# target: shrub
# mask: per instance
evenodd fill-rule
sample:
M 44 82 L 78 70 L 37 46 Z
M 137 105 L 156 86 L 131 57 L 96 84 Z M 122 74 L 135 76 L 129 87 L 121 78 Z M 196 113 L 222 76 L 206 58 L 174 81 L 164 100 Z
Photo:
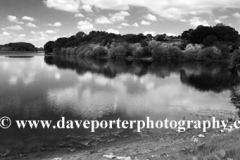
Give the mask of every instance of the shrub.
M 176 46 L 171 46 L 173 47 L 169 47 L 169 53 L 172 60 L 178 60 L 182 59 L 183 55 L 182 51 Z
M 240 64 L 240 50 L 235 50 L 232 55 L 231 60 L 234 67 L 236 64 Z
M 95 57 L 95 55 L 93 51 L 89 48 L 86 48 L 84 51 L 84 55 L 83 53 L 84 57 Z
M 108 51 L 108 57 L 111 58 L 116 59 L 120 59 L 126 57 L 127 53 L 127 49 L 121 44 L 119 44 L 115 46 L 111 46 L 111 47 Z
M 191 49 L 183 51 L 183 59 L 189 61 L 199 60 L 201 57 L 201 52 L 200 51 L 202 50 L 198 49 L 194 48 L 196 49 Z
M 71 48 L 66 48 L 66 54 L 69 55 L 70 55 L 71 51 Z
M 169 55 L 169 51 L 168 47 L 163 46 L 161 45 L 155 44 L 152 48 L 152 58 L 155 59 L 168 59 Z
M 61 48 L 59 52 L 59 54 L 66 54 L 66 48 Z
M 139 58 L 143 58 L 144 56 L 143 52 L 143 48 L 141 47 L 137 48 L 136 48 L 132 51 L 133 57 L 138 59 Z
M 94 47 L 93 51 L 96 57 L 106 57 L 107 55 L 107 48 L 102 46 L 99 46 L 95 48 Z
M 184 41 L 185 42 L 181 42 L 181 43 L 178 47 L 182 50 L 184 50 L 188 44 L 188 43 Z
M 72 48 L 70 50 L 70 54 L 72 55 L 76 55 L 76 53 L 77 47 Z
M 221 51 L 222 59 L 226 59 L 229 58 L 230 52 L 230 48 L 226 45 L 222 44 L 224 45 L 220 45 L 216 47 Z
M 82 46 L 77 48 L 75 52 L 77 56 L 82 57 L 94 57 L 95 54 L 94 54 L 91 46 L 89 45 L 84 45 Z
M 145 58 L 152 57 L 152 54 L 149 47 L 143 47 L 142 51 L 143 49 L 143 56 L 141 56 Z
M 236 44 L 232 44 L 231 46 L 231 50 L 229 51 L 233 52 L 234 52 L 234 51 L 239 49 L 239 46 Z
M 141 40 L 140 43 L 142 47 L 147 47 L 148 45 L 147 41 L 145 40 Z
M 131 45 L 126 46 L 126 47 L 128 51 L 128 55 L 132 55 L 134 58 L 139 59 L 137 58 L 142 58 L 143 56 L 143 49 L 140 43 L 136 43 Z
M 76 50 L 76 55 L 80 57 L 83 57 L 84 56 L 82 51 L 82 47 L 78 47 Z
M 151 42 L 150 40 L 148 44 L 150 45 L 148 45 L 152 50 L 153 46 L 157 45 L 161 45 L 161 42 L 158 42 L 154 40 L 151 40 Z
M 200 50 L 204 47 L 200 44 L 195 44 L 195 45 L 190 43 L 190 44 L 187 45 L 185 49 L 186 50 Z
M 216 60 L 220 60 L 221 58 L 221 51 L 216 47 L 207 47 L 205 48 L 201 51 L 202 55 L 202 59 L 204 60 L 211 61 Z

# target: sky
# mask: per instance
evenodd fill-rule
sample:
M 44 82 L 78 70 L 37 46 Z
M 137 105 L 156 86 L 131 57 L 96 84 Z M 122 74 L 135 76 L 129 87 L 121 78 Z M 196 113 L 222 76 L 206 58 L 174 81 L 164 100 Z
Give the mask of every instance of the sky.
M 28 42 L 33 44 L 37 47 L 42 47 L 48 40 L 55 40 L 60 37 L 68 37 L 75 34 L 80 31 L 87 33 L 93 30 L 104 31 L 120 34 L 134 33 L 135 34 L 142 33 L 147 34 L 149 33 L 155 35 L 165 33 L 169 35 L 180 35 L 182 32 L 191 28 L 195 29 L 198 25 L 213 26 L 219 23 L 223 23 L 232 27 L 240 32 L 240 0 L 234 0 L 169 0 L 0 0 L 0 44 L 5 44 L 11 42 Z

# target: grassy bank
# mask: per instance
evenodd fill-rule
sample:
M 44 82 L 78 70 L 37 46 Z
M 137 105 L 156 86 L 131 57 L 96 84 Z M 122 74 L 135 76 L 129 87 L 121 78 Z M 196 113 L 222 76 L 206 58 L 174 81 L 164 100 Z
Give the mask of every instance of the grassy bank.
M 230 160 L 239 160 L 240 154 L 238 151 L 240 148 L 239 142 L 240 138 L 240 130 L 236 130 L 232 132 L 222 132 L 219 130 L 208 130 L 208 132 L 203 134 L 201 130 L 196 130 L 192 129 L 187 131 L 188 132 L 180 133 L 168 132 L 164 134 L 157 131 L 153 131 L 149 130 L 144 132 L 145 133 L 138 134 L 133 138 L 127 138 L 112 143 L 99 145 L 93 148 L 88 149 L 80 151 L 70 152 L 55 152 L 50 154 L 46 153 L 42 156 L 38 157 L 34 154 L 31 158 L 37 159 L 52 160 L 60 159 L 63 160 L 107 160 L 111 158 L 104 158 L 104 155 L 115 155 L 120 158 L 121 157 L 129 157 L 133 160 L 160 160 L 158 159 L 165 160 Z

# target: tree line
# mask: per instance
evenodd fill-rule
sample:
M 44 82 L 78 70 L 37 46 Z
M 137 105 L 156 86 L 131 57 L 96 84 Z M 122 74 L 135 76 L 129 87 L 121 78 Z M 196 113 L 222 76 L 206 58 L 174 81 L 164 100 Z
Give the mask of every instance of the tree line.
M 14 43 L 10 43 L 2 45 L 0 45 L 0 50 L 3 51 L 36 51 L 38 50 L 33 44 L 24 42 L 18 42 Z

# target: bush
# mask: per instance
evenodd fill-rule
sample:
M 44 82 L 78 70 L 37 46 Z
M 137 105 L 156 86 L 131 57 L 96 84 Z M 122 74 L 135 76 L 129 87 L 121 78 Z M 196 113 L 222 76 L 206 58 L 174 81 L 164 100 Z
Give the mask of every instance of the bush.
M 102 46 L 99 46 L 95 48 L 94 47 L 93 51 L 96 57 L 106 57 L 107 55 L 107 48 Z
M 221 51 L 222 59 L 226 59 L 229 58 L 230 52 L 230 48 L 226 45 L 223 44 L 216 47 Z
M 150 49 L 154 48 L 152 47 L 156 45 L 161 45 L 161 42 L 158 42 L 154 40 L 150 40 L 152 41 L 149 41 L 148 45 L 149 44 L 148 46 L 150 47 Z
M 66 54 L 66 48 L 61 48 L 59 52 L 59 54 Z
M 84 56 L 82 51 L 82 47 L 78 47 L 76 50 L 76 55 L 80 57 L 83 57 Z
M 82 46 L 77 48 L 75 52 L 77 56 L 82 57 L 94 57 L 95 54 L 93 53 L 92 46 L 88 45 L 84 45 Z
M 153 44 L 152 51 L 152 58 L 157 60 L 160 59 L 168 59 L 169 57 L 169 51 L 168 47 L 166 47 L 162 45 L 155 44 L 154 46 Z
M 234 66 L 236 66 L 236 64 L 240 64 L 240 50 L 235 50 L 232 55 L 231 59 L 233 67 Z
M 141 56 L 145 58 L 152 57 L 152 54 L 149 47 L 143 47 L 143 56 Z
M 71 51 L 71 48 L 66 48 L 66 54 L 69 55 L 70 55 Z
M 184 50 L 188 44 L 187 42 L 181 42 L 181 43 L 178 47 L 182 50 Z
M 134 49 L 132 52 L 134 58 L 138 59 L 139 58 L 143 58 L 144 57 L 143 48 L 141 47 Z
M 221 58 L 221 51 L 216 47 L 208 47 L 204 48 L 201 52 L 202 54 L 202 59 L 205 60 L 209 61 L 220 60 Z
M 120 59 L 125 58 L 127 54 L 127 49 L 123 46 L 125 45 L 119 44 L 115 45 L 117 46 L 111 46 L 111 47 L 108 51 L 108 57 L 111 58 L 116 59 Z
M 137 43 L 127 46 L 126 47 L 128 51 L 130 54 L 131 55 L 135 58 L 138 59 L 138 58 L 142 58 L 143 56 L 143 49 L 140 43 Z
M 185 49 L 186 50 L 200 50 L 204 47 L 200 44 L 195 44 L 195 45 L 190 43 L 190 44 L 187 45 Z
M 171 59 L 174 60 L 179 60 L 183 58 L 183 52 L 176 46 L 171 46 L 173 47 L 169 47 L 169 51 Z
M 197 48 L 183 51 L 183 59 L 188 61 L 192 61 L 199 60 L 201 57 L 201 50 L 199 49 L 195 49 Z
M 70 53 L 72 55 L 76 55 L 76 53 L 77 47 L 73 47 L 75 48 L 71 48 Z

